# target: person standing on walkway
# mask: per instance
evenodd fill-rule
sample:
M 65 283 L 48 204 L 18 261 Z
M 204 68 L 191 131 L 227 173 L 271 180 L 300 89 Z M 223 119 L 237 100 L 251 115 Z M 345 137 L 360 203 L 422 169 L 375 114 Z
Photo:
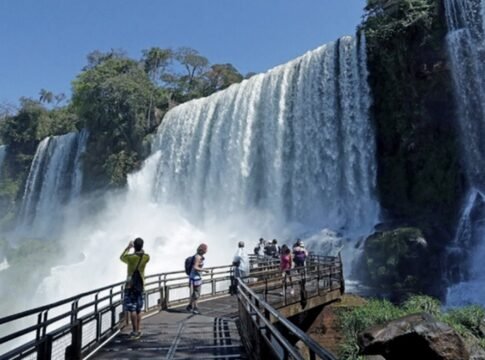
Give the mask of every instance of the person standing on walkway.
M 189 277 L 190 286 L 191 290 L 191 299 L 189 304 L 186 309 L 194 314 L 201 314 L 197 306 L 197 302 L 200 296 L 201 292 L 202 278 L 201 274 L 205 271 L 203 270 L 204 262 L 204 256 L 208 250 L 208 245 L 201 243 L 197 249 L 196 255 L 194 256 L 193 265 L 190 272 Z
M 282 273 L 283 279 L 283 289 L 285 290 L 287 287 L 288 277 L 290 284 L 291 288 L 290 293 L 292 296 L 294 293 L 292 279 L 291 280 L 292 257 L 291 250 L 289 249 L 287 245 L 284 244 L 281 248 L 280 261 L 280 269 Z
M 264 238 L 260 238 L 258 243 L 254 250 L 254 254 L 258 256 L 260 256 L 264 255 L 265 242 Z
M 293 258 L 295 265 L 295 267 L 303 267 L 305 266 L 305 262 L 308 255 L 308 251 L 305 248 L 303 243 L 301 239 L 297 239 L 297 241 L 293 247 Z
M 249 275 L 249 258 L 245 250 L 245 245 L 244 241 L 239 241 L 238 246 L 238 248 L 233 258 L 234 274 L 236 278 L 241 277 L 243 278 Z
M 142 334 L 141 329 L 141 311 L 144 305 L 144 273 L 146 265 L 150 261 L 150 256 L 144 252 L 143 247 L 144 242 L 142 238 L 137 238 L 133 241 L 130 241 L 128 245 L 120 257 L 121 261 L 127 264 L 127 278 L 125 287 L 123 300 L 124 310 L 130 314 L 132 329 L 130 336 L 135 339 L 140 338 Z M 129 253 L 132 248 L 134 248 L 134 253 Z

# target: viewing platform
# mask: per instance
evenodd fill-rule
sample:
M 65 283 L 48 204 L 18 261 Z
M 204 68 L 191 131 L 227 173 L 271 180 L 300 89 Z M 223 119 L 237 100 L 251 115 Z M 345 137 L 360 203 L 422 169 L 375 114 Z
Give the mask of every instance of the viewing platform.
M 195 315 L 184 310 L 190 297 L 187 275 L 182 271 L 151 275 L 146 278 L 145 303 L 145 314 L 142 324 L 143 336 L 135 341 L 129 338 L 130 326 L 126 326 L 122 305 L 124 282 L 118 283 L 51 304 L 0 319 L 0 359 L 143 359 L 148 358 L 183 359 L 336 359 L 334 355 L 319 345 L 295 324 L 294 318 L 303 315 L 309 310 L 324 306 L 339 299 L 345 290 L 341 258 L 310 255 L 304 268 L 291 269 L 291 282 L 283 283 L 278 260 L 252 256 L 250 274 L 245 278 L 234 279 L 232 266 L 223 266 L 208 268 L 208 273 L 204 275 L 199 307 L 202 314 Z

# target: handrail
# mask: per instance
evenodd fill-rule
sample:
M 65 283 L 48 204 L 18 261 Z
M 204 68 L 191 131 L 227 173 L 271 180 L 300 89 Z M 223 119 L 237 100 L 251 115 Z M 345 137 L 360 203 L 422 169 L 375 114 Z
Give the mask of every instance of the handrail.
M 79 359 L 105 340 L 117 332 L 123 319 L 122 304 L 125 282 L 119 282 L 92 290 L 52 303 L 0 318 L 0 327 L 8 325 L 9 334 L 0 334 L 0 355 L 4 346 L 14 340 L 20 341 L 0 356 L 0 360 L 9 359 L 18 359 L 36 354 L 38 359 L 65 358 Z M 145 312 L 156 311 L 187 302 L 190 294 L 180 293 L 189 287 L 185 271 L 172 271 L 147 276 L 145 280 Z M 210 292 L 203 291 L 201 299 L 227 294 L 233 279 L 233 270 L 231 264 L 207 268 L 208 274 L 203 274 L 203 285 L 210 285 Z M 279 267 L 279 259 L 268 258 L 259 256 L 250 256 L 250 277 L 258 279 L 250 285 L 256 288 L 263 284 L 267 287 L 275 279 L 282 279 Z M 313 255 L 308 258 L 307 273 L 311 275 L 314 271 L 315 263 L 334 266 L 338 264 L 335 258 Z M 32 319 L 28 325 L 15 326 L 16 322 L 24 320 Z M 62 340 L 67 336 L 69 341 Z M 62 309 L 68 305 L 70 309 Z M 54 311 L 53 317 L 48 316 Z M 296 334 L 296 329 L 291 330 Z M 36 316 L 36 320 L 30 318 Z M 56 356 L 52 355 L 55 350 Z
M 269 319 L 269 315 L 273 316 L 280 324 L 292 333 L 308 347 L 311 353 L 311 357 L 315 359 L 315 354 L 319 359 L 330 360 L 337 360 L 331 353 L 326 350 L 314 340 L 277 311 L 265 301 L 263 299 L 256 301 L 263 310 L 262 312 L 258 308 L 258 306 L 252 303 L 250 299 L 259 297 L 239 278 L 239 287 L 244 290 L 239 295 L 249 302 L 252 309 L 258 309 L 254 314 L 259 316 L 264 322 L 267 328 L 279 339 L 284 338 L 276 328 L 270 326 L 271 323 Z M 293 346 L 285 339 L 286 341 L 281 341 L 281 345 L 288 351 L 288 353 L 293 355 L 295 359 L 304 359 L 301 355 L 293 351 Z M 244 292 L 245 292 L 251 296 L 246 295 Z
M 58 358 L 81 358 L 81 354 L 87 354 L 93 347 L 117 332 L 123 320 L 123 314 L 121 309 L 125 282 L 123 281 L 78 294 L 65 299 L 31 309 L 15 314 L 0 318 L 0 331 L 8 329 L 8 334 L 0 333 L 0 360 L 26 356 L 36 354 L 39 359 L 50 359 L 53 349 L 52 338 L 66 332 L 66 325 L 72 337 L 71 343 L 64 346 L 64 353 Z M 173 271 L 150 275 L 145 278 L 145 312 L 154 311 L 187 301 L 190 296 L 177 294 L 178 289 L 188 288 L 187 276 L 184 271 Z M 211 290 L 209 294 L 203 293 L 200 298 L 207 298 L 215 295 L 228 293 L 232 270 L 232 265 L 224 265 L 207 268 L 208 273 L 202 275 L 203 279 L 203 285 L 210 284 Z M 95 334 L 90 337 L 79 330 L 95 322 Z M 226 288 L 218 289 L 218 285 L 227 282 Z M 8 346 L 14 340 L 17 340 L 21 343 Z M 56 314 L 49 318 L 51 312 Z M 29 338 L 20 342 L 25 336 Z M 35 315 L 37 320 L 31 319 Z
M 258 295 L 253 286 L 248 284 L 242 279 L 238 279 L 238 299 L 241 305 L 239 307 L 239 314 L 244 326 L 248 327 L 242 333 L 249 333 L 258 332 L 262 338 L 264 338 L 267 344 L 267 348 L 271 350 L 273 357 L 284 359 L 290 359 L 303 360 L 302 356 L 272 323 L 271 317 L 290 333 L 294 334 L 308 350 L 311 359 L 336 360 L 334 356 L 287 319 L 277 310 L 266 301 L 267 287 L 264 293 L 264 298 Z M 338 278 L 340 291 L 344 290 L 343 280 L 342 263 L 340 257 L 309 256 L 308 265 L 303 269 L 291 269 L 292 273 L 295 272 L 303 271 L 303 281 L 317 280 L 318 285 L 323 270 L 325 275 L 334 276 Z M 275 341 L 280 346 L 282 354 L 278 352 L 275 348 Z M 327 290 L 333 290 L 333 285 L 331 281 L 327 284 Z M 248 334 L 248 338 L 244 339 L 246 344 L 252 342 Z M 256 354 L 261 357 L 264 350 L 259 348 L 260 353 Z M 317 271 L 308 270 L 317 266 Z M 330 271 L 327 271 L 326 266 L 330 266 Z M 285 291 L 285 301 L 284 305 L 286 305 L 286 288 Z

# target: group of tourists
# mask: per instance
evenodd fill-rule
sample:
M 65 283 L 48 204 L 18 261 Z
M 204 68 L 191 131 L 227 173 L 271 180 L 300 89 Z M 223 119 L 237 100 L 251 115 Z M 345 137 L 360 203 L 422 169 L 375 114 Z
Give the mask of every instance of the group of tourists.
M 297 239 L 291 250 L 289 248 L 285 243 L 281 248 L 278 246 L 278 242 L 275 238 L 271 241 L 265 241 L 264 238 L 260 238 L 258 243 L 254 250 L 254 255 L 275 258 L 281 258 L 282 255 L 288 256 L 288 254 L 292 254 L 291 258 L 295 263 L 296 267 L 304 266 L 308 253 L 301 239 Z
M 124 311 L 127 316 L 127 321 L 131 319 L 132 330 L 129 336 L 133 339 L 138 339 L 142 336 L 141 327 L 141 312 L 144 306 L 144 298 L 145 268 L 150 259 L 149 255 L 143 251 L 144 240 L 137 237 L 134 241 L 130 241 L 120 257 L 121 261 L 127 264 L 127 278 L 124 291 L 123 300 Z M 291 284 L 290 270 L 294 267 L 304 267 L 308 252 L 299 238 L 291 249 L 286 245 L 279 247 L 276 239 L 266 243 L 262 237 L 253 252 L 260 257 L 280 258 L 280 269 L 284 278 L 285 286 L 288 278 Z M 203 269 L 204 265 L 204 257 L 209 247 L 205 244 L 200 244 L 197 248 L 195 255 L 185 258 L 185 271 L 189 278 L 190 290 L 190 303 L 185 309 L 194 314 L 200 314 L 197 303 L 201 294 L 202 274 L 208 271 Z M 235 278 L 246 278 L 249 274 L 249 257 L 245 249 L 245 242 L 240 240 L 232 263 Z M 130 252 L 131 248 L 135 251 Z

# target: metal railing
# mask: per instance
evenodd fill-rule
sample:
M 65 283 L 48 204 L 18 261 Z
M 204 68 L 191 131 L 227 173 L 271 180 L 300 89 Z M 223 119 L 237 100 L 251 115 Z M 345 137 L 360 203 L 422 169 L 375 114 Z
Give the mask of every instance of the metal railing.
M 261 286 L 261 281 L 257 284 L 249 284 L 243 279 L 238 279 L 238 285 L 239 315 L 241 322 L 244 343 L 249 353 L 255 354 L 261 358 L 292 359 L 302 360 L 306 358 L 301 353 L 306 353 L 309 359 L 337 360 L 334 356 L 286 318 L 268 302 L 268 295 L 271 289 L 281 289 L 281 272 L 279 279 L 272 280 L 268 279 L 263 280 L 264 287 Z M 299 278 L 293 282 L 293 286 L 300 286 L 300 296 L 287 298 L 286 281 L 283 286 L 284 301 L 277 305 L 281 307 L 304 301 L 303 297 L 319 296 L 323 292 L 339 290 L 342 295 L 344 291 L 344 282 L 341 257 L 327 257 L 314 255 L 309 257 L 305 268 L 291 269 L 291 275 Z M 288 333 L 293 335 L 300 343 L 300 349 L 296 349 L 274 324 L 276 322 Z M 309 289 L 313 294 L 305 294 Z M 309 282 L 313 285 L 308 289 Z M 256 340 L 254 336 L 263 341 Z
M 80 294 L 60 301 L 5 317 L 0 318 L 0 360 L 21 359 L 80 359 L 84 357 L 105 341 L 118 332 L 124 320 L 123 305 L 122 306 L 125 282 L 120 282 L 111 285 Z M 145 312 L 153 312 L 188 303 L 190 292 L 187 276 L 183 270 L 146 276 L 145 281 Z M 240 279 L 239 284 L 252 281 L 250 286 L 255 288 L 251 295 L 254 299 L 260 287 L 264 285 L 266 295 L 271 287 L 271 281 L 279 279 L 281 284 L 281 276 L 278 259 L 250 256 L 250 275 L 245 279 Z M 231 265 L 206 268 L 207 272 L 203 276 L 200 300 L 226 295 L 230 292 L 234 279 Z M 320 265 L 314 263 L 314 257 L 309 258 L 306 277 L 314 272 L 313 268 L 324 264 L 322 257 Z M 250 289 L 246 283 L 242 289 Z M 294 325 L 293 333 L 299 330 Z
M 125 282 L 121 282 L 80 294 L 60 301 L 12 315 L 0 319 L 0 359 L 80 359 L 118 331 L 124 318 L 122 302 L 123 298 Z M 146 276 L 145 280 L 144 307 L 145 312 L 151 312 L 179 305 L 187 302 L 190 294 L 187 276 L 183 270 Z M 203 274 L 203 280 L 200 300 L 220 296 L 228 293 L 233 269 L 230 265 L 206 268 L 207 273 Z

